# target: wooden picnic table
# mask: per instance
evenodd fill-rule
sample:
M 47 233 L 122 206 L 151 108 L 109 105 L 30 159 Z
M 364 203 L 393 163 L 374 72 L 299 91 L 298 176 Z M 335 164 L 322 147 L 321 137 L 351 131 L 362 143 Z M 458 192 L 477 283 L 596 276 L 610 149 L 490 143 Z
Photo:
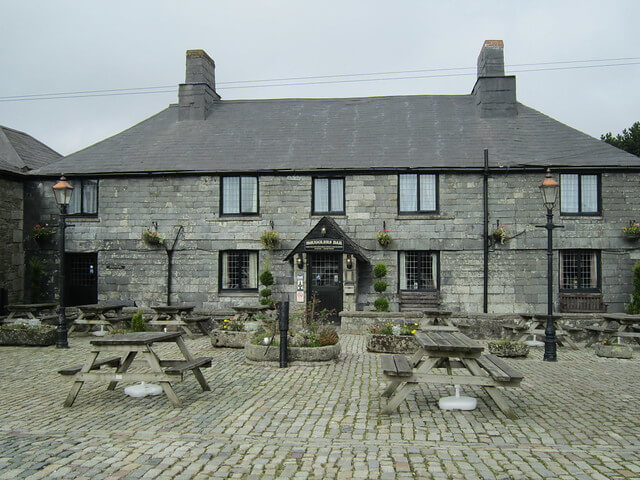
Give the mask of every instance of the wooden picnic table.
M 619 343 L 621 338 L 633 338 L 636 342 L 640 344 L 640 331 L 635 330 L 640 326 L 640 315 L 635 315 L 620 313 L 605 313 L 600 315 L 603 319 L 593 325 L 584 328 L 591 336 L 585 346 L 589 346 L 598 341 L 601 335 L 617 338 Z
M 120 321 L 125 318 L 119 315 L 126 304 L 120 303 L 99 303 L 97 304 L 89 304 L 76 306 L 79 312 L 77 317 L 71 326 L 68 333 L 70 333 L 77 327 L 81 325 L 88 325 L 90 330 L 92 325 L 97 325 L 108 330 L 113 330 L 112 322 L 116 321 Z
M 419 347 L 414 355 L 409 358 L 402 355 L 385 355 L 382 359 L 383 372 L 389 384 L 382 395 L 390 398 L 384 410 L 387 414 L 395 409 L 419 383 L 457 385 L 469 385 L 482 386 L 504 414 L 509 418 L 516 418 L 515 413 L 497 387 L 512 387 L 520 385 L 523 376 L 500 359 L 490 354 L 482 354 L 485 347 L 460 332 L 443 332 L 429 331 L 414 334 Z M 453 369 L 466 369 L 462 374 L 453 374 Z M 446 374 L 437 370 L 446 368 Z
M 162 305 L 150 306 L 154 311 L 154 315 L 148 325 L 162 326 L 165 330 L 168 327 L 175 327 L 183 330 L 191 339 L 196 336 L 189 327 L 189 323 L 196 324 L 202 335 L 208 335 L 208 332 L 203 324 L 209 318 L 200 316 L 191 316 L 196 306 L 192 304 L 179 304 L 175 305 Z
M 194 358 L 187 348 L 182 338 L 182 332 L 139 332 L 128 334 L 113 335 L 91 341 L 92 347 L 91 352 L 83 365 L 59 370 L 60 374 L 73 377 L 74 383 L 63 405 L 67 407 L 72 406 L 85 381 L 110 382 L 106 390 L 114 390 L 119 382 L 158 382 L 171 403 L 175 406 L 181 406 L 181 402 L 172 387 L 171 382 L 183 382 L 185 371 L 192 371 L 203 391 L 211 390 L 199 368 L 211 366 L 211 357 Z M 178 360 L 161 360 L 153 348 L 155 343 L 175 343 L 184 358 Z M 135 373 L 128 372 L 132 362 L 140 352 L 151 371 Z M 114 354 L 118 356 L 99 359 L 101 353 Z
M 452 322 L 450 317 L 453 312 L 434 309 L 423 310 L 423 314 L 426 319 L 421 325 L 421 330 L 436 331 L 459 331 L 459 328 Z
M 59 305 L 53 302 L 49 303 L 19 304 L 11 304 L 6 306 L 9 313 L 5 320 L 6 322 L 10 322 L 15 318 L 24 315 L 29 319 L 42 320 L 42 313 L 55 308 Z M 56 318 L 54 314 L 45 315 L 45 318 Z
M 540 314 L 520 313 L 521 321 L 514 324 L 502 324 L 502 330 L 508 332 L 506 337 L 512 340 L 522 342 L 528 337 L 542 337 L 544 340 L 547 318 L 547 314 Z M 574 350 L 579 348 L 576 342 L 574 342 L 569 333 L 562 325 L 562 315 L 552 315 L 552 319 L 556 327 L 556 338 L 559 345 L 565 343 Z

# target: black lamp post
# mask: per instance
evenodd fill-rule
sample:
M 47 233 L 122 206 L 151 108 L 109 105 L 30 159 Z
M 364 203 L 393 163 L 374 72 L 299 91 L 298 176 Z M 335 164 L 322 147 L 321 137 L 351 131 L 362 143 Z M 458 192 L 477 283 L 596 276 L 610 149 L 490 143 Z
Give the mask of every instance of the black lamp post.
M 67 327 L 65 307 L 65 294 L 64 289 L 65 267 L 64 254 L 65 256 L 65 236 L 67 208 L 70 202 L 73 188 L 66 180 L 65 176 L 61 176 L 60 180 L 52 187 L 56 202 L 60 209 L 60 216 L 59 227 L 61 231 L 60 248 L 59 252 L 60 256 L 59 277 L 59 311 L 56 344 L 56 348 L 69 348 L 67 334 Z
M 552 178 L 550 169 L 547 169 L 546 177 L 539 187 L 542 195 L 544 204 L 547 210 L 547 223 L 538 227 L 547 229 L 547 319 L 545 331 L 544 361 L 557 361 L 556 352 L 556 332 L 553 315 L 553 229 L 561 227 L 553 224 L 553 209 L 556 205 L 559 187 L 559 184 Z

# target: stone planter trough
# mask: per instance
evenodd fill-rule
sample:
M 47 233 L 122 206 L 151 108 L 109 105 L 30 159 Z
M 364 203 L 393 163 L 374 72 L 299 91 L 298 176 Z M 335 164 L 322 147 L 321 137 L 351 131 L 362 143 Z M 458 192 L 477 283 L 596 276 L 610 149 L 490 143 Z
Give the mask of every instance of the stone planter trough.
M 250 333 L 246 331 L 235 331 L 217 330 L 211 330 L 210 335 L 211 343 L 213 347 L 240 348 L 244 348 L 249 339 Z
M 45 346 L 54 345 L 56 341 L 56 327 L 48 325 L 36 326 L 31 326 L 19 324 L 9 324 L 0 326 L 0 345 L 13 346 Z
M 596 344 L 595 349 L 596 355 L 600 357 L 610 358 L 631 359 L 633 355 L 633 351 L 631 347 L 632 346 L 620 344 Z
M 288 362 L 298 361 L 303 362 L 323 362 L 335 360 L 339 357 L 341 350 L 340 342 L 336 343 L 338 344 L 320 347 L 288 347 Z M 270 347 L 248 343 L 245 346 L 245 356 L 248 360 L 260 362 L 268 361 L 273 362 L 279 361 L 279 346 L 273 345 Z
M 418 348 L 418 345 L 412 335 L 386 335 L 372 334 L 368 336 L 367 345 L 367 349 L 369 352 L 382 353 L 405 354 L 411 354 L 416 352 Z

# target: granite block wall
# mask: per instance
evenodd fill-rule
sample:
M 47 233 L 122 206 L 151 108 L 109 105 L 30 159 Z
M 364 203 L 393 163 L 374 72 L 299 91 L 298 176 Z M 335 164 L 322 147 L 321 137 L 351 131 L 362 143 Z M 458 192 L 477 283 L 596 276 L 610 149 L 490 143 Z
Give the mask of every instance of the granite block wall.
M 7 290 L 9 304 L 22 301 L 23 295 L 24 263 L 23 234 L 23 187 L 21 182 L 10 179 L 0 178 L 0 225 L 3 225 L 0 229 L 0 266 L 0 288 Z
M 165 247 L 174 247 L 171 300 L 215 308 L 257 301 L 257 293 L 222 294 L 219 290 L 219 251 L 234 249 L 259 250 L 259 271 L 268 263 L 276 278 L 274 297 L 294 299 L 296 271 L 284 258 L 322 217 L 312 214 L 312 177 L 305 175 L 264 175 L 259 180 L 260 215 L 253 217 L 220 217 L 220 178 L 216 176 L 154 176 L 99 179 L 99 216 L 69 219 L 67 251 L 99 253 L 99 300 L 134 300 L 143 305 L 166 302 L 168 256 L 164 248 L 152 248 L 140 241 L 144 228 L 156 228 L 166 238 Z M 369 309 L 377 295 L 373 292 L 371 266 L 382 261 L 389 267 L 387 296 L 397 310 L 398 273 L 397 268 L 398 250 L 435 250 L 440 254 L 440 286 L 443 308 L 463 312 L 482 311 L 483 243 L 482 175 L 471 173 L 444 173 L 439 176 L 439 212 L 428 215 L 398 215 L 397 174 L 345 175 L 345 214 L 332 218 L 360 247 L 370 264 L 358 262 L 357 309 Z M 546 311 L 546 230 L 535 227 L 546 221 L 538 186 L 543 178 L 542 172 L 530 174 L 496 171 L 489 178 L 490 229 L 504 224 L 511 238 L 503 245 L 491 245 L 489 256 L 489 313 L 510 313 L 522 311 Z M 602 216 L 593 217 L 553 217 L 563 228 L 555 231 L 554 290 L 557 294 L 558 249 L 596 249 L 602 252 L 602 290 L 610 311 L 622 311 L 629 296 L 630 267 L 638 258 L 638 246 L 624 240 L 620 228 L 640 216 L 635 202 L 640 180 L 636 173 L 606 173 L 602 175 Z M 262 232 L 272 227 L 279 233 L 282 241 L 275 251 L 265 251 L 258 240 Z M 374 235 L 384 227 L 391 232 L 394 241 L 386 250 L 378 245 Z M 49 185 L 41 190 L 44 197 L 50 196 Z

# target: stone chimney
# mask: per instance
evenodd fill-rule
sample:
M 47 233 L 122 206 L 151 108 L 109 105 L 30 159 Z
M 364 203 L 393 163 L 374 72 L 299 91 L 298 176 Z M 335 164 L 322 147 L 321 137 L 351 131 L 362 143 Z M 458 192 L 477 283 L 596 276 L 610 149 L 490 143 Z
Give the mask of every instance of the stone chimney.
M 186 74 L 185 83 L 179 85 L 179 120 L 205 120 L 211 111 L 215 102 L 221 98 L 215 91 L 215 63 L 207 54 L 204 50 L 188 50 L 186 53 Z
M 504 76 L 504 46 L 502 40 L 486 40 L 477 60 L 477 80 L 472 92 L 481 117 L 505 117 L 517 115 L 517 108 L 515 76 Z

